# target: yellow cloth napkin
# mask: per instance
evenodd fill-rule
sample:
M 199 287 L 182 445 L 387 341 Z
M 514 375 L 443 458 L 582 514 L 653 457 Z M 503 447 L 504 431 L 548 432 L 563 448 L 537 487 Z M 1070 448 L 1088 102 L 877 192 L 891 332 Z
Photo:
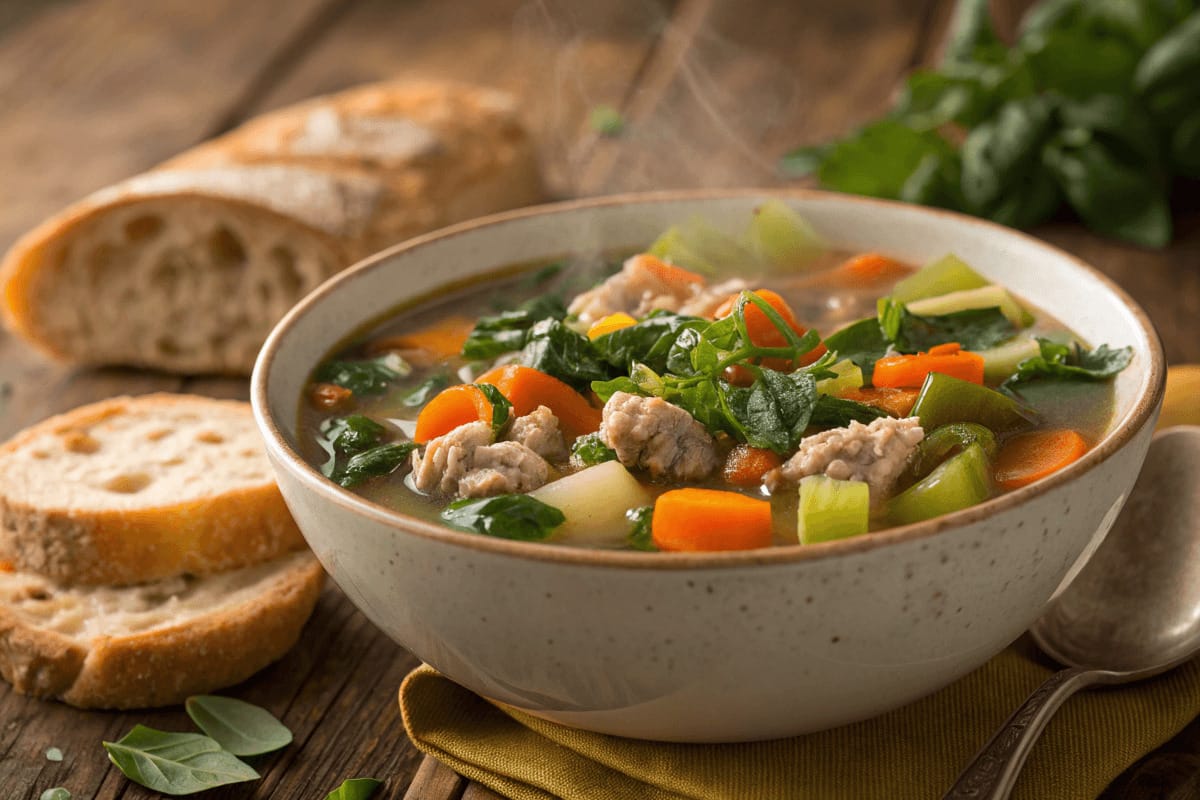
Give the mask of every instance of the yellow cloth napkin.
M 746 744 L 690 745 L 642 741 L 585 732 L 537 719 L 515 709 L 486 701 L 424 666 L 410 673 L 400 689 L 400 704 L 407 731 L 417 747 L 470 778 L 514 800 L 559 798 L 696 798 L 700 800 L 730 800 L 734 798 L 786 798 L 798 800 L 924 800 L 940 798 L 975 752 L 1053 670 L 1023 639 L 973 673 L 936 694 L 875 719 L 805 736 Z M 1125 768 L 1170 739 L 1200 713 L 1200 663 L 1194 661 L 1159 678 L 1118 688 L 1086 690 L 1069 700 L 1050 723 L 1028 761 L 1012 797 L 1030 800 L 1094 800 Z

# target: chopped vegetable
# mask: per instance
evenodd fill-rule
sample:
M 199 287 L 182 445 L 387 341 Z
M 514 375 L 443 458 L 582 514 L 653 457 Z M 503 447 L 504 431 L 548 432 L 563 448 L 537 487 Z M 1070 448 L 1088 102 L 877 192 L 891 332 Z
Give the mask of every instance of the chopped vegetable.
M 472 320 L 457 314 L 439 320 L 423 328 L 400 335 L 389 336 L 374 340 L 367 345 L 367 352 L 373 355 L 392 351 L 423 350 L 441 359 L 452 357 L 460 352 L 474 327 Z
M 526 342 L 518 357 L 519 363 L 555 377 L 577 388 L 586 388 L 592 381 L 610 378 L 610 369 L 595 353 L 587 337 L 573 330 L 556 319 L 547 319 L 535 324 L 528 332 Z
M 847 286 L 860 287 L 890 283 L 911 274 L 911 270 L 902 263 L 877 253 L 865 253 L 849 259 L 834 269 L 834 277 L 837 282 Z
M 637 320 L 625 312 L 619 312 L 609 315 L 599 320 L 588 329 L 587 336 L 590 341 L 610 333 L 637 324 Z
M 326 362 L 319 367 L 314 376 L 316 381 L 335 384 L 359 395 L 382 394 L 394 380 L 411 373 L 411 367 L 394 353 L 374 359 L 360 360 L 334 360 Z
M 450 382 L 450 376 L 444 372 L 439 372 L 428 378 L 404 396 L 401 401 L 406 407 L 419 407 L 427 403 L 429 399 L 448 386 Z
M 626 513 L 626 518 L 630 525 L 630 529 L 627 535 L 628 544 L 633 549 L 643 551 L 656 551 L 652 535 L 653 506 L 644 506 L 639 508 L 629 509 Z
M 452 528 L 502 538 L 526 541 L 541 541 L 550 537 L 565 520 L 564 514 L 558 509 L 548 505 L 529 494 L 506 494 L 482 499 L 465 498 L 451 502 L 441 514 L 441 518 Z
M 707 275 L 715 275 L 742 270 L 754 262 L 754 255 L 734 238 L 718 230 L 710 223 L 698 217 L 685 223 L 671 227 L 658 238 L 647 250 L 649 254 L 675 265 Z
M 566 308 L 561 299 L 552 295 L 541 295 L 520 305 L 517 310 L 503 312 L 497 315 L 481 317 L 464 342 L 461 353 L 465 358 L 475 360 L 492 359 L 507 352 L 518 351 L 525 347 L 531 328 L 538 322 L 545 319 L 561 319 L 566 316 Z
M 446 434 L 462 425 L 482 420 L 492 426 L 496 410 L 486 394 L 476 384 L 459 384 L 443 390 L 427 403 L 418 416 L 413 438 L 417 443 L 422 444 Z
M 597 546 L 622 546 L 625 542 L 625 514 L 628 509 L 650 505 L 653 501 L 652 494 L 618 461 L 608 461 L 579 471 L 546 484 L 528 495 L 562 512 L 566 520 L 556 532 L 556 538 L 578 544 Z
M 1006 432 L 1029 425 L 1036 417 L 1033 411 L 1018 403 L 1013 397 L 980 385 L 940 373 L 930 373 L 926 379 L 911 414 L 920 418 L 922 427 L 931 430 L 954 422 L 975 422 L 997 432 Z
M 1036 338 L 1031 336 L 1018 336 L 1009 341 L 978 352 L 984 361 L 984 379 L 986 383 L 994 385 L 1004 381 L 1015 373 L 1020 363 L 1039 354 L 1040 349 Z
M 891 499 L 887 505 L 887 515 L 890 522 L 897 525 L 910 524 L 970 507 L 986 500 L 991 495 L 991 482 L 987 456 L 979 443 L 972 443 L 964 450 L 936 467 L 928 476 Z
M 1077 431 L 1067 430 L 1041 430 L 1017 435 L 1006 441 L 1000 448 L 995 461 L 994 477 L 996 481 L 1002 488 L 1011 490 L 1022 487 L 1062 469 L 1080 458 L 1087 450 L 1087 443 Z
M 989 284 L 987 280 L 954 254 L 947 254 L 941 258 L 929 263 L 910 276 L 898 282 L 891 293 L 892 299 L 900 303 L 910 303 L 917 300 L 983 287 Z
M 885 356 L 876 362 L 873 374 L 873 382 L 876 387 L 907 388 L 919 388 L 930 373 L 940 373 L 977 384 L 984 384 L 984 360 L 977 354 L 963 350 L 956 342 L 933 346 L 927 353 Z
M 819 394 L 836 396 L 863 386 L 864 380 L 862 368 L 849 359 L 843 359 L 831 365 L 829 371 L 834 373 L 834 377 L 817 380 L 817 390 Z
M 973 352 L 995 346 L 1016 334 L 1017 329 L 998 308 L 971 309 L 945 314 L 925 316 L 912 313 L 906 307 L 884 298 L 879 305 L 879 323 L 884 335 L 899 353 L 916 353 L 941 344 L 957 343 L 964 349 Z
M 1022 382 L 1041 379 L 1070 380 L 1102 380 L 1114 376 L 1125 368 L 1132 359 L 1132 347 L 1112 349 L 1103 344 L 1091 351 L 1086 350 L 1077 342 L 1072 345 L 1058 343 L 1038 336 L 1039 354 L 1019 363 L 1016 373 L 1005 382 L 1004 387 L 1009 388 Z
M 523 416 L 535 410 L 540 404 L 548 407 L 559 420 L 560 426 L 569 439 L 598 431 L 601 420 L 601 410 L 591 406 L 585 397 L 560 380 L 530 367 L 519 365 L 507 365 L 493 369 L 477 378 L 476 383 L 485 383 L 495 385 L 512 405 L 515 416 Z
M 756 499 L 735 492 L 696 488 L 670 490 L 659 496 L 654 506 L 652 530 L 654 544 L 663 551 L 721 551 L 751 549 L 771 546 L 772 540 L 771 507 L 769 501 Z
M 809 424 L 824 427 L 846 427 L 852 420 L 867 424 L 874 420 L 889 415 L 886 411 L 876 406 L 850 399 L 838 398 L 826 395 L 818 395 Z
M 802 478 L 799 485 L 798 530 L 799 541 L 804 545 L 835 540 L 863 534 L 868 531 L 870 508 L 869 485 L 860 481 L 837 480 L 823 475 L 811 475 Z
M 971 445 L 977 443 L 983 450 L 989 461 L 995 457 L 998 447 L 995 435 L 986 427 L 973 423 L 955 423 L 939 427 L 926 433 L 910 460 L 903 482 L 909 484 L 924 478 L 949 457 Z
M 633 325 L 615 328 L 594 339 L 593 346 L 596 352 L 613 367 L 627 371 L 636 363 L 642 363 L 659 372 L 666 371 L 668 362 L 674 348 L 685 332 L 691 330 L 698 331 L 708 327 L 709 322 L 700 318 L 665 312 L 655 312 Z M 694 346 L 694 340 L 688 340 Z
M 798 323 L 791 308 L 778 293 L 767 289 L 760 289 L 752 293 L 761 300 L 763 304 L 751 302 L 744 305 L 743 317 L 745 334 L 750 344 L 762 348 L 785 347 L 795 339 L 787 335 L 784 324 L 797 336 L 803 336 L 808 329 Z M 819 343 L 798 359 L 767 357 L 757 360 L 762 366 L 779 371 L 786 371 L 815 362 L 826 352 L 825 344 Z M 731 316 L 741 297 L 740 293 L 730 296 L 714 313 L 714 319 L 723 319 Z M 761 304 L 771 307 L 775 313 L 774 317 Z
M 674 289 L 705 285 L 705 279 L 695 272 L 667 262 L 649 253 L 644 253 L 634 257 L 639 260 L 642 268 L 665 286 Z
M 787 204 L 778 200 L 768 200 L 756 209 L 751 219 L 747 236 L 751 250 L 764 266 L 791 269 L 802 267 L 825 249 L 823 240 L 806 220 Z
M 838 397 L 877 408 L 894 417 L 905 417 L 910 414 L 920 391 L 916 389 L 881 387 L 874 388 L 862 388 L 843 391 Z
M 571 446 L 573 460 L 585 466 L 592 466 L 617 459 L 616 452 L 607 446 L 600 437 L 598 433 L 592 433 L 578 437 Z
M 312 385 L 309 392 L 310 403 L 315 408 L 322 411 L 333 411 L 346 407 L 353 398 L 353 391 L 333 383 L 320 382 Z
M 886 354 L 890 345 L 877 318 L 871 317 L 854 323 L 825 338 L 825 344 L 830 351 L 835 353 L 841 358 L 849 360 L 860 368 L 865 383 L 871 381 L 875 362 Z
M 772 450 L 754 447 L 744 444 L 739 444 L 732 449 L 726 459 L 722 472 L 725 481 L 731 485 L 743 487 L 751 487 L 760 485 L 766 472 L 781 466 L 783 459 Z
M 407 462 L 411 454 L 417 447 L 416 442 L 396 442 L 377 446 L 352 456 L 345 465 L 334 470 L 332 479 L 344 487 L 351 487 L 371 478 L 390 474 Z
M 1019 304 L 1005 288 L 992 285 L 979 288 L 954 292 L 907 303 L 908 310 L 914 314 L 925 316 L 939 316 L 967 310 L 997 308 L 1015 328 L 1028 327 L 1033 321 L 1032 315 Z

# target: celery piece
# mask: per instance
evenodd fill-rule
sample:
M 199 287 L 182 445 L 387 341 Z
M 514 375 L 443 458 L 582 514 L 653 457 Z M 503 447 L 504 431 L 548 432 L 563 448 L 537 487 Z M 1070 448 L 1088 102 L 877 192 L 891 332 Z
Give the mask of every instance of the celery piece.
M 768 200 L 754 210 L 747 234 L 751 250 L 759 260 L 768 266 L 783 268 L 804 267 L 825 249 L 825 243 L 809 223 L 792 208 L 780 200 Z
M 753 263 L 754 256 L 734 238 L 723 233 L 698 216 L 683 224 L 671 227 L 656 240 L 647 251 L 652 255 L 683 268 L 709 275 L 732 274 L 740 270 L 744 271 L 747 265 Z
M 862 369 L 847 358 L 838 361 L 829 367 L 830 371 L 836 373 L 836 377 L 819 380 L 816 385 L 818 393 L 835 396 L 846 391 L 862 387 L 864 380 Z
M 870 501 L 868 484 L 864 482 L 839 480 L 822 475 L 813 475 L 802 478 L 799 485 L 798 534 L 801 544 L 811 544 L 861 535 L 868 531 Z
M 1036 339 L 1030 336 L 1019 336 L 1009 341 L 988 349 L 976 351 L 984 360 L 984 381 L 991 384 L 999 384 L 1016 372 L 1018 364 L 1026 359 L 1040 355 L 1040 348 Z
M 964 422 L 977 423 L 997 432 L 1004 432 L 1023 427 L 1036 420 L 1035 412 L 1019 403 L 1012 397 L 992 389 L 947 375 L 935 372 L 929 374 L 922 387 L 910 415 L 919 417 L 923 428 L 929 431 L 951 423 Z
M 887 517 L 892 524 L 899 525 L 917 522 L 969 507 L 988 499 L 991 493 L 990 466 L 981 444 L 972 443 L 964 451 L 942 463 L 921 481 L 892 498 L 887 505 Z
M 1007 290 L 1000 286 L 991 285 L 974 289 L 958 291 L 914 301 L 907 303 L 908 310 L 912 313 L 924 316 L 941 316 L 961 311 L 997 307 L 1016 328 L 1028 327 L 1034 321 L 1033 316 L 1020 305 Z
M 955 423 L 939 427 L 926 434 L 909 461 L 902 483 L 907 484 L 915 482 L 925 477 L 954 453 L 963 451 L 972 444 L 978 444 L 983 450 L 989 460 L 995 457 L 998 446 L 995 435 L 990 429 L 975 423 Z
M 941 258 L 929 263 L 912 275 L 898 282 L 893 289 L 891 297 L 898 302 L 907 304 L 919 299 L 987 286 L 990 282 L 953 254 L 947 254 Z

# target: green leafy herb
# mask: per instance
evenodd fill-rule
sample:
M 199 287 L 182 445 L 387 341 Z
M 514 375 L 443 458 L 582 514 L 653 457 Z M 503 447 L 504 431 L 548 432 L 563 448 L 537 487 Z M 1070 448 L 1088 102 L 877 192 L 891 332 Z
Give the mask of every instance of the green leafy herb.
M 442 519 L 453 528 L 502 538 L 529 541 L 540 541 L 549 537 L 558 526 L 565 522 L 565 517 L 561 511 L 528 495 L 507 494 L 483 499 L 464 498 L 454 501 L 441 513 Z
M 265 709 L 238 699 L 219 696 L 201 695 L 187 698 L 185 705 L 186 712 L 200 729 L 226 750 L 238 756 L 253 756 L 275 751 L 291 743 L 293 737 L 291 731 Z
M 475 385 L 483 393 L 492 407 L 492 417 L 490 426 L 495 437 L 498 439 L 511 420 L 513 407 L 510 401 L 493 385 L 485 383 Z
M 327 795 L 326 800 L 368 800 L 383 782 L 379 780 L 370 778 L 352 778 L 344 781 L 338 788 Z
M 878 318 L 872 317 L 861 320 L 846 327 L 826 338 L 825 343 L 828 350 L 835 353 L 838 357 L 848 359 L 862 369 L 864 382 L 870 383 L 872 377 L 874 364 L 887 353 L 890 347 L 890 342 L 884 333 Z
M 1020 362 L 1015 373 L 1004 383 L 1002 388 L 1011 388 L 1019 383 L 1042 379 L 1065 380 L 1102 380 L 1115 376 L 1129 364 L 1132 358 L 1132 349 L 1128 347 L 1113 349 L 1104 344 L 1093 350 L 1086 350 L 1077 343 L 1073 345 L 1061 344 L 1038 336 L 1040 354 Z
M 939 344 L 957 342 L 966 350 L 975 351 L 987 349 L 1012 338 L 1017 332 L 1011 321 L 997 308 L 971 309 L 935 316 L 912 315 L 902 304 L 886 299 L 880 302 L 880 326 L 896 351 L 903 353 L 923 352 Z
M 420 407 L 425 405 L 431 398 L 449 385 L 450 381 L 450 375 L 444 372 L 440 372 L 433 375 L 425 380 L 402 398 L 401 403 L 408 407 Z
M 71 800 L 72 796 L 68 790 L 62 787 L 55 787 L 43 791 L 39 797 L 39 800 Z
M 689 353 L 698 339 L 699 331 L 708 327 L 712 321 L 658 310 L 635 324 L 599 337 L 591 343 L 600 357 L 614 367 L 628 370 L 634 362 L 642 362 L 659 373 L 667 370 L 670 357 L 679 352 Z
M 319 367 L 314 377 L 319 382 L 332 383 L 361 395 L 379 394 L 385 391 L 392 381 L 411 372 L 411 367 L 399 356 L 393 353 L 375 359 L 361 360 L 335 360 L 326 362 Z
M 585 466 L 592 466 L 617 459 L 617 452 L 605 445 L 598 432 L 583 435 L 577 438 L 571 448 L 573 459 Z
M 482 317 L 468 336 L 461 352 L 465 358 L 476 360 L 492 359 L 505 353 L 520 350 L 525 346 L 531 328 L 538 322 L 548 319 L 560 320 L 567 314 L 562 299 L 554 295 L 541 295 L 522 304 L 515 310 L 503 312 L 497 315 Z
M 653 541 L 652 528 L 653 506 L 646 506 L 627 510 L 625 515 L 631 526 L 627 539 L 628 543 L 633 549 L 643 551 L 658 551 Z
M 214 739 L 200 734 L 163 732 L 137 724 L 128 734 L 119 741 L 102 743 L 110 759 L 129 779 L 150 789 L 172 795 L 188 794 L 228 784 L 254 780 L 260 777 L 256 771 L 222 748 Z
M 343 487 L 352 487 L 370 478 L 378 477 L 392 473 L 405 463 L 417 446 L 415 442 L 398 442 L 379 445 L 354 455 L 343 465 L 334 470 L 331 478 Z
M 625 123 L 624 119 L 618 110 L 611 106 L 602 104 L 593 107 L 589 114 L 589 123 L 591 128 L 598 133 L 607 136 L 618 136 L 624 129 Z
M 721 383 L 722 405 L 731 424 L 741 440 L 755 447 L 766 448 L 780 454 L 787 454 L 795 448 L 808 425 L 817 399 L 816 382 L 811 375 L 804 373 L 785 374 L 764 368 L 748 390 Z
M 593 381 L 607 379 L 612 372 L 605 363 L 599 359 L 587 338 L 554 319 L 546 319 L 537 323 L 529 330 L 527 339 L 518 359 L 521 364 L 537 369 L 560 379 L 576 388 L 585 388 Z
M 818 395 L 809 424 L 824 427 L 845 427 L 852 421 L 857 421 L 865 424 L 869 423 L 875 419 L 887 416 L 885 412 L 873 406 L 847 399 L 834 397 L 829 395 Z

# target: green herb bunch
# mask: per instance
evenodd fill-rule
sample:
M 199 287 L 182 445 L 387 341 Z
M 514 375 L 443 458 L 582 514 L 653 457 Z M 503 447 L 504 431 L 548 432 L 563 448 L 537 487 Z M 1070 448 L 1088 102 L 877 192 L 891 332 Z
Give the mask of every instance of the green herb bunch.
M 1161 247 L 1171 240 L 1170 189 L 1175 178 L 1200 178 L 1200 9 L 1196 0 L 1044 0 L 1025 14 L 1017 41 L 1011 47 L 999 40 L 989 16 L 987 0 L 959 0 L 940 68 L 910 74 L 891 113 L 839 141 L 792 151 L 781 162 L 786 174 L 797 176 L 813 173 L 825 188 L 959 210 L 1016 227 L 1030 227 L 1054 215 L 1065 202 L 1094 231 L 1141 245 Z

